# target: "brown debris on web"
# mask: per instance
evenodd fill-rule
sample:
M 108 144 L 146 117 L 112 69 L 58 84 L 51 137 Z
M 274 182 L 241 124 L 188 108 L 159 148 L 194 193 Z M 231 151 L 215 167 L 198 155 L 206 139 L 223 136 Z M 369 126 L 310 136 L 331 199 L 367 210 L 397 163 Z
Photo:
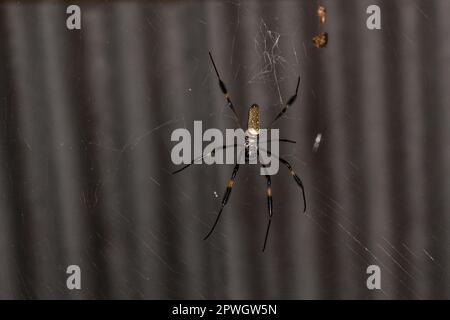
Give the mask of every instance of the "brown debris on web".
M 321 25 L 325 24 L 326 20 L 326 10 L 324 6 L 320 5 L 317 10 L 317 15 L 319 18 L 319 22 Z
M 313 37 L 313 43 L 316 48 L 323 48 L 327 46 L 328 40 L 328 34 L 327 32 L 323 32 Z
M 328 33 L 326 32 L 322 32 L 313 37 L 313 43 L 316 48 L 324 48 L 327 46 L 328 40 Z M 324 25 L 326 21 L 326 9 L 323 5 L 319 5 L 317 11 L 317 15 L 319 19 L 319 23 L 320 25 Z

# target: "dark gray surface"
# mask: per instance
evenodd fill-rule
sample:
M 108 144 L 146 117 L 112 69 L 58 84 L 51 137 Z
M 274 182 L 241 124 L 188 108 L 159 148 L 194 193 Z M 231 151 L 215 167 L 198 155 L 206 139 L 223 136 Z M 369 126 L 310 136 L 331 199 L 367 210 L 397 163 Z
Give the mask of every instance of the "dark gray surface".
M 449 0 L 418 1 L 323 0 L 328 12 L 327 24 L 319 28 L 315 14 L 317 1 L 137 2 L 82 2 L 82 31 L 69 31 L 65 28 L 66 4 L 47 2 L 1 2 L 0 13 L 0 298 L 341 298 L 420 299 L 449 297 L 450 231 L 450 125 L 450 43 Z M 295 146 L 282 146 L 281 154 L 291 161 L 305 183 L 309 212 L 301 214 L 301 195 L 284 167 L 273 180 L 275 214 L 267 252 L 260 252 L 267 220 L 264 177 L 259 177 L 257 167 L 241 168 L 231 199 L 217 230 L 207 242 L 202 240 L 215 218 L 232 166 L 195 166 L 175 177 L 169 173 L 176 168 L 170 161 L 171 131 L 182 126 L 192 130 L 194 120 L 203 120 L 203 127 L 234 128 L 231 111 L 227 110 L 208 59 L 208 50 L 212 51 L 240 115 L 245 118 L 248 106 L 255 101 L 263 108 L 263 124 L 273 119 L 280 107 L 280 95 L 285 100 L 293 93 L 297 75 L 302 77 L 299 100 L 278 124 L 281 136 L 299 141 Z M 82 269 L 82 291 L 69 291 L 66 287 L 66 266 L 77 263 Z M 382 291 L 369 291 L 366 287 L 366 267 L 372 263 L 382 267 Z M 377 3 L 382 9 L 382 31 L 369 31 L 366 27 L 366 7 Z M 311 37 L 321 31 L 329 32 L 329 46 L 321 51 L 312 46 Z M 313 151 L 314 138 L 321 132 L 323 139 L 317 152 Z

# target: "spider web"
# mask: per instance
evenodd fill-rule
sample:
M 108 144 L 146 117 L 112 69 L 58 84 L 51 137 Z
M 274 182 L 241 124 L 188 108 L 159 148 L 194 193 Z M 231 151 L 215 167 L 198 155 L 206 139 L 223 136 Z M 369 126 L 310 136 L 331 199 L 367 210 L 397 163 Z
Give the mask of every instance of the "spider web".
M 254 47 L 256 52 L 259 56 L 258 63 L 258 71 L 249 81 L 249 83 L 261 82 L 266 83 L 274 83 L 277 91 L 280 108 L 285 104 L 280 89 L 280 82 L 282 79 L 279 74 L 280 68 L 285 69 L 285 65 L 287 65 L 287 60 L 282 56 L 279 44 L 282 37 L 280 33 L 270 29 L 265 21 L 261 18 L 257 35 L 254 40 Z

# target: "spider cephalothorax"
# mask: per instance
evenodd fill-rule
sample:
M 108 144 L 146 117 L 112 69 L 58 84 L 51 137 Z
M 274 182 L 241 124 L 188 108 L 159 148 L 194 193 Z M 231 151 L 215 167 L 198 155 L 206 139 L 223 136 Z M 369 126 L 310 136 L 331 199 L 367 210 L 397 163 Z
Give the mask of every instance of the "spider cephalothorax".
M 245 142 L 244 146 L 245 156 L 245 163 L 258 163 L 260 155 L 259 150 L 259 141 L 261 128 L 260 113 L 260 108 L 256 103 L 249 107 L 247 129 L 245 132 Z M 238 162 L 234 167 L 231 177 L 228 182 L 221 204 L 220 210 L 212 227 L 204 239 L 206 239 L 212 234 L 227 203 L 230 197 L 240 165 Z M 263 247 L 263 251 L 265 250 L 269 233 L 273 211 L 271 176 L 265 173 L 267 188 L 267 200 L 269 220 L 266 231 Z M 233 112 L 239 125 L 240 123 L 239 118 L 226 87 L 220 76 L 213 59 L 211 53 L 209 53 L 210 58 L 217 76 L 219 82 L 219 86 L 227 101 L 229 107 Z M 285 160 L 277 155 L 272 155 L 278 158 L 281 163 L 287 167 L 297 185 L 301 188 L 303 197 L 304 207 L 304 213 L 306 210 L 306 201 L 304 189 L 302 181 L 297 175 L 290 164 Z M 299 76 L 294 96 L 290 97 L 286 104 L 283 108 L 271 123 L 269 129 L 279 119 L 296 100 L 300 82 Z M 213 154 L 218 150 L 223 150 L 229 147 L 237 147 L 237 143 L 233 145 L 225 145 L 215 148 L 211 154 Z M 190 166 L 193 162 L 173 172 L 174 174 L 180 172 Z M 295 141 L 284 139 L 278 139 L 279 142 L 295 143 Z M 263 150 L 270 156 L 271 152 L 267 150 Z M 263 163 L 260 165 L 265 168 L 267 165 Z

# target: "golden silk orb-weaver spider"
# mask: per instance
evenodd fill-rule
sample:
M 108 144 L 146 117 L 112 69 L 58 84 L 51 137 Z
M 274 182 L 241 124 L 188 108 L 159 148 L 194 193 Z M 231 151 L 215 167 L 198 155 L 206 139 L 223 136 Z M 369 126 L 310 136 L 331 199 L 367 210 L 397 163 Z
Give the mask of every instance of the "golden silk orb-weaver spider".
M 260 124 L 260 109 L 257 104 L 253 104 L 249 107 L 248 116 L 247 129 L 245 132 L 245 142 L 244 146 L 245 156 L 245 164 L 249 163 L 256 157 L 258 160 L 260 155 L 259 150 Z M 219 221 L 221 215 L 230 197 L 240 165 L 238 162 L 235 165 L 223 196 L 219 212 L 210 230 L 203 239 L 206 240 L 213 232 Z M 273 214 L 273 202 L 271 176 L 266 173 L 267 197 L 267 203 L 269 220 L 267 226 L 262 249 L 264 252 L 266 247 Z M 227 102 L 227 106 L 231 109 L 238 123 L 240 124 L 239 118 L 236 111 L 225 84 L 221 78 L 211 53 L 208 53 L 217 76 L 219 86 Z M 295 182 L 301 188 L 304 207 L 302 212 L 306 212 L 306 198 L 303 183 L 294 170 L 290 163 L 281 157 L 274 155 L 283 165 L 287 167 Z M 298 79 L 295 93 L 288 99 L 286 104 L 270 124 L 269 129 L 278 120 L 279 120 L 288 109 L 296 100 L 300 82 L 300 76 Z M 224 150 L 231 147 L 237 147 L 236 143 L 232 145 L 223 145 L 216 148 L 211 152 L 214 153 L 219 150 Z M 192 165 L 196 161 L 194 160 L 171 174 L 175 174 L 180 172 Z M 287 143 L 297 143 L 292 140 L 279 138 L 277 141 Z M 267 150 L 263 150 L 271 156 L 271 152 Z M 263 168 L 267 165 L 261 164 Z M 209 155 L 203 155 L 203 158 Z

